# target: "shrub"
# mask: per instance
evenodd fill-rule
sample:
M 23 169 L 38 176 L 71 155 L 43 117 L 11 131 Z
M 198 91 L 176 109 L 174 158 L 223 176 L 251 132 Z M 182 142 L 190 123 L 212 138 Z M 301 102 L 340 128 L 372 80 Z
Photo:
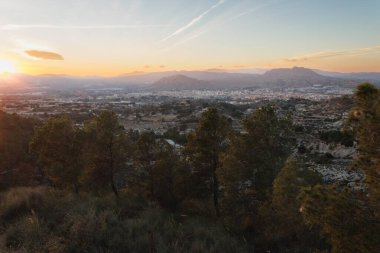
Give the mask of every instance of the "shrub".
M 228 252 L 247 252 L 245 243 L 237 237 L 228 233 L 220 222 L 213 219 L 173 214 L 152 206 L 137 198 L 131 198 L 123 193 L 118 199 L 111 195 L 100 197 L 85 194 L 77 195 L 51 189 L 39 187 L 40 188 L 22 188 L 14 189 L 1 195 L 1 201 L 0 216 L 3 223 L 3 230 L 0 234 L 0 252 L 74 252 Z
M 42 207 L 42 203 L 46 192 L 46 188 L 34 188 L 22 187 L 20 188 L 14 188 L 4 193 L 0 197 L 0 217 L 1 223 L 8 223 L 17 218 L 23 215 L 29 214 L 33 214 L 36 210 Z
M 47 233 L 46 229 L 40 222 L 38 218 L 34 215 L 29 215 L 24 217 L 17 222 L 13 224 L 6 230 L 5 237 L 5 245 L 7 249 L 18 250 L 24 250 L 27 252 L 41 252 L 44 247 L 45 243 L 44 241 L 47 237 Z

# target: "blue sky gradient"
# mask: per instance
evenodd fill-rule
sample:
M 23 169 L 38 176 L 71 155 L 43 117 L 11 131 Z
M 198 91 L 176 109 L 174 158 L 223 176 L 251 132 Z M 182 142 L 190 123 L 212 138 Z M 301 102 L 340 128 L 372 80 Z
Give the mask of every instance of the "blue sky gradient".
M 137 71 L 158 71 L 178 69 L 202 69 L 217 68 L 228 69 L 290 67 L 294 65 L 338 71 L 380 71 L 380 0 L 232 0 L 68 0 L 62 1 L 40 0 L 0 0 L 0 60 L 13 63 L 20 72 L 39 74 L 46 73 L 84 75 L 115 75 Z M 47 59 L 43 55 L 27 55 L 30 50 L 55 53 L 62 56 L 62 60 Z

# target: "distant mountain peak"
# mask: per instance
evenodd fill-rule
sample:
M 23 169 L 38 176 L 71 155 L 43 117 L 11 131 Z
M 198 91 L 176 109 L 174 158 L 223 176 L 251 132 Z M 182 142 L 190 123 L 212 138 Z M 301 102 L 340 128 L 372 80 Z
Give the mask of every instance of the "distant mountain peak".
M 176 74 L 178 75 L 173 75 L 168 77 L 164 77 L 154 83 L 152 86 L 154 89 L 175 90 L 185 90 L 198 89 L 202 89 L 206 87 L 208 83 L 208 82 L 193 78 L 191 78 L 185 75 L 181 74 Z
M 262 77 L 278 79 L 307 78 L 324 78 L 322 75 L 318 74 L 312 70 L 307 68 L 301 67 L 295 67 L 291 68 L 279 68 L 270 70 L 266 72 Z
M 173 75 L 166 77 L 164 77 L 157 81 L 156 84 L 161 82 L 174 81 L 178 82 L 193 81 L 202 81 L 195 78 L 191 78 L 183 74 L 175 74 L 177 75 Z

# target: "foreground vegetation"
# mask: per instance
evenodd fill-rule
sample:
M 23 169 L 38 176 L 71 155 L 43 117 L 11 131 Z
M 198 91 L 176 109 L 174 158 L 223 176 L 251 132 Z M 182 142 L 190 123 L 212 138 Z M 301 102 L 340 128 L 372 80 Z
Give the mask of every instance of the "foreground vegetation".
M 221 223 L 201 217 L 191 217 L 165 212 L 159 208 L 129 197 L 125 194 L 121 194 L 117 200 L 112 196 L 97 197 L 86 195 L 79 196 L 45 187 L 21 188 L 13 189 L 3 195 L 3 201 L 1 211 L 1 221 L 3 226 L 7 228 L 2 237 L 3 250 L 22 252 L 227 252 L 246 251 L 246 246 L 241 238 L 235 237 L 226 232 Z
M 196 129 L 183 139 L 183 147 L 179 149 L 149 132 L 139 133 L 122 129 L 115 113 L 106 111 L 78 126 L 65 116 L 53 118 L 44 123 L 0 112 L 0 227 L 0 252 L 295 252 L 380 252 L 380 162 L 380 91 L 370 84 L 361 84 L 355 94 L 356 103 L 344 132 L 335 134 L 343 137 L 347 131 L 357 141 L 358 155 L 351 169 L 363 171 L 366 177 L 363 187 L 353 188 L 324 184 L 318 173 L 308 169 L 292 155 L 295 148 L 294 128 L 290 117 L 280 117 L 273 108 L 264 107 L 242 120 L 243 132 L 234 132 L 230 120 L 213 107 L 204 112 Z

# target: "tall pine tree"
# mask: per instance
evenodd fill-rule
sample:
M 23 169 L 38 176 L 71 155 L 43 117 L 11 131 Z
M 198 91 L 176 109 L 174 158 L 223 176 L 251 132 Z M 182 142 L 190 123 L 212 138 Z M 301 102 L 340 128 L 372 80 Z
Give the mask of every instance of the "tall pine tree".
M 231 130 L 231 124 L 227 118 L 219 113 L 216 108 L 210 108 L 203 113 L 194 132 L 191 133 L 188 137 L 188 141 L 184 149 L 184 153 L 190 163 L 191 170 L 193 175 L 193 183 L 197 193 L 196 195 L 205 197 L 212 196 L 216 216 L 220 217 L 219 198 L 219 179 L 217 175 L 217 170 L 221 164 L 221 156 L 227 147 L 227 138 Z
M 116 196 L 118 196 L 118 188 L 115 181 L 115 177 L 117 172 L 126 167 L 126 137 L 123 126 L 121 126 L 115 113 L 110 111 L 103 111 L 97 116 L 85 123 L 84 131 L 86 139 L 84 151 L 85 168 L 83 178 L 87 186 L 96 191 L 99 191 L 110 187 Z
M 43 170 L 49 179 L 57 186 L 68 188 L 72 187 L 77 193 L 78 187 L 79 177 L 82 171 L 81 154 L 82 144 L 80 136 L 81 134 L 79 129 L 75 127 L 72 121 L 66 117 L 50 118 L 46 123 L 36 130 L 31 142 L 30 147 L 31 152 L 36 156 L 38 164 L 43 168 Z

